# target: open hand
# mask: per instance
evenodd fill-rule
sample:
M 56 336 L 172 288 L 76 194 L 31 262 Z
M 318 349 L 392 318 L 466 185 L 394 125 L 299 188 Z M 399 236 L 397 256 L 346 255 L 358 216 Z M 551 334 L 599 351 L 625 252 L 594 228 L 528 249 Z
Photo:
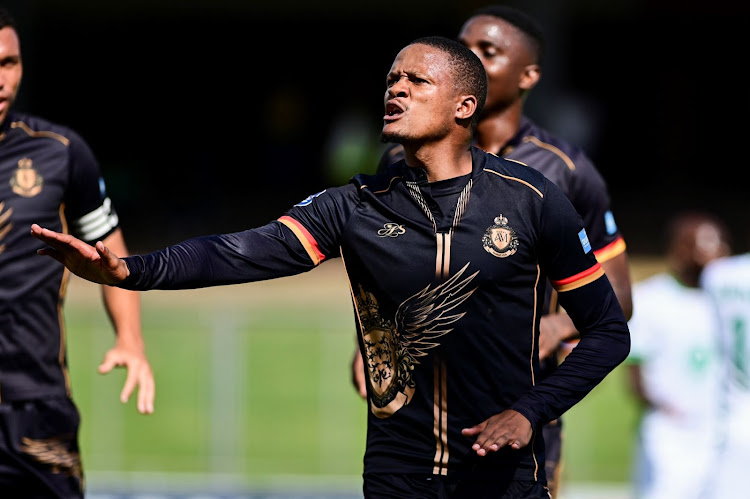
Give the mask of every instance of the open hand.
M 497 452 L 500 448 L 508 446 L 517 449 L 524 447 L 529 443 L 533 434 L 531 423 L 519 412 L 512 410 L 506 410 L 473 427 L 462 429 L 463 436 L 478 436 L 472 448 L 479 456 L 485 456 L 489 452 Z
M 31 235 L 49 246 L 38 250 L 37 254 L 49 256 L 61 263 L 76 275 L 92 282 L 103 284 L 115 285 L 121 282 L 130 274 L 126 264 L 113 253 L 107 249 L 101 241 L 97 242 L 95 247 L 85 243 L 69 234 L 65 234 L 42 228 L 34 223 L 31 227 Z

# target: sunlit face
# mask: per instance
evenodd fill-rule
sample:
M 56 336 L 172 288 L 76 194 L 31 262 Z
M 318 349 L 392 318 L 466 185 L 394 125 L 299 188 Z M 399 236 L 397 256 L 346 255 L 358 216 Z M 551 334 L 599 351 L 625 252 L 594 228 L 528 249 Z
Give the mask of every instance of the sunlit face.
M 384 98 L 385 108 L 384 124 L 381 137 L 385 141 L 401 143 L 413 141 L 418 142 L 437 140 L 446 136 L 455 125 L 456 109 L 459 93 L 453 80 L 453 73 L 449 65 L 449 55 L 439 49 L 424 44 L 412 44 L 401 50 L 395 59 L 387 77 L 387 87 Z
M 488 82 L 488 92 L 485 106 L 486 110 L 507 106 L 521 97 L 523 92 L 530 83 L 523 78 L 526 66 L 535 63 L 524 41 L 523 34 L 514 26 L 497 17 L 486 15 L 480 15 L 469 19 L 462 27 L 458 36 L 458 40 L 477 55 L 481 61 L 487 74 Z M 531 85 L 536 84 L 535 79 Z
M 15 30 L 9 27 L 0 29 L 0 123 L 4 122 L 8 114 L 10 108 L 17 94 L 20 85 L 22 74 L 22 65 L 20 51 L 20 44 L 18 36 Z

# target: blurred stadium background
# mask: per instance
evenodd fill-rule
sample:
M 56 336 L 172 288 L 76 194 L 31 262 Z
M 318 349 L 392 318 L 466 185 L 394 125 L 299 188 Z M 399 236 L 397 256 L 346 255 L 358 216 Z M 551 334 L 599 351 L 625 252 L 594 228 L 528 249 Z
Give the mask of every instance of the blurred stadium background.
M 470 11 L 489 2 L 474 0 L 414 0 L 397 3 L 358 1 L 131 0 L 111 1 L 4 0 L 20 22 L 25 71 L 18 107 L 72 126 L 89 140 L 99 159 L 132 252 L 147 252 L 194 235 L 239 230 L 271 221 L 297 201 L 332 184 L 343 183 L 354 171 L 372 171 L 382 147 L 378 142 L 385 75 L 397 51 L 415 37 L 434 34 L 454 36 Z M 269 497 L 349 499 L 359 497 L 366 406 L 350 387 L 348 362 L 354 345 L 351 305 L 338 262 L 330 262 L 309 274 L 269 282 L 198 291 L 150 292 L 143 295 L 144 332 L 158 384 L 156 414 L 139 417 L 132 400 L 123 408 L 118 399 L 125 373 L 97 376 L 96 367 L 113 339 L 94 287 L 73 277 L 65 310 L 74 398 L 81 409 L 83 456 L 92 499 Z M 734 233 L 738 251 L 747 249 L 747 184 L 737 181 L 745 166 L 736 150 L 744 141 L 750 101 L 742 78 L 733 77 L 750 15 L 750 4 L 731 1 L 529 0 L 510 2 L 536 14 L 548 29 L 547 57 L 542 82 L 529 97 L 527 111 L 539 123 L 586 148 L 609 183 L 618 222 L 628 242 L 636 280 L 657 270 L 663 221 L 685 207 L 709 209 L 725 219 Z M 619 368 L 567 415 L 563 499 L 627 498 L 632 442 L 637 414 Z

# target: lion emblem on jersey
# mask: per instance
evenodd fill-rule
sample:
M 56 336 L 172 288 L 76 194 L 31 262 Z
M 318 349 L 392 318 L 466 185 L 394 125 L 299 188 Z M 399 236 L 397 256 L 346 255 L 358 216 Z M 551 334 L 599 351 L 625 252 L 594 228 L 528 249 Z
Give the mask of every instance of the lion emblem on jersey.
M 32 160 L 29 158 L 24 158 L 18 161 L 18 168 L 10 180 L 10 184 L 14 193 L 23 197 L 31 197 L 35 196 L 41 192 L 43 183 L 43 179 L 32 166 Z
M 485 250 L 489 253 L 500 258 L 505 258 L 516 253 L 519 245 L 519 241 L 516 232 L 508 224 L 508 219 L 501 214 L 495 218 L 493 223 L 486 231 L 482 238 L 482 242 Z
M 429 350 L 439 345 L 438 338 L 452 331 L 451 325 L 463 317 L 465 312 L 453 313 L 454 309 L 464 302 L 477 288 L 466 290 L 478 272 L 464 278 L 463 274 L 469 266 L 468 262 L 461 270 L 445 282 L 435 286 L 429 285 L 400 304 L 393 320 L 382 316 L 377 299 L 360 285 L 354 299 L 362 330 L 364 349 L 363 356 L 370 384 L 371 411 L 379 418 L 389 417 L 411 401 L 416 388 L 413 375 L 414 364 L 419 364 L 419 358 L 427 355 Z

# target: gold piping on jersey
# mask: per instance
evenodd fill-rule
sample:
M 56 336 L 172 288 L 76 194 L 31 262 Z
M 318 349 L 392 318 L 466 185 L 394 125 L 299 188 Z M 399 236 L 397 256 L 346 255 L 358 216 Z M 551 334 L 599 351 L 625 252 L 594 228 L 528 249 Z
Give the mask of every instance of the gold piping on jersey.
M 389 184 L 385 189 L 378 191 L 373 191 L 374 194 L 379 194 L 387 192 L 391 189 L 393 182 L 398 179 L 402 178 L 402 176 L 395 176 L 390 179 Z M 362 185 L 361 184 L 360 189 L 363 189 L 368 187 L 367 183 Z
M 529 142 L 534 144 L 541 148 L 549 151 L 553 153 L 562 159 L 570 170 L 573 171 L 577 168 L 568 155 L 558 148 L 550 144 L 543 142 L 536 137 L 532 136 L 527 136 L 523 138 L 523 142 Z
M 66 355 L 66 333 L 65 324 L 63 316 L 63 305 L 69 279 L 70 275 L 69 269 L 65 266 L 58 296 L 57 310 L 60 334 L 60 347 L 58 359 L 65 382 L 67 396 L 71 396 L 71 383 L 67 366 L 65 361 Z M 62 226 L 61 233 L 68 234 L 68 226 L 67 221 L 64 215 L 65 204 L 63 202 L 59 209 L 59 216 Z
M 532 450 L 531 454 L 533 458 L 535 466 L 534 467 L 534 481 L 538 480 L 539 463 L 537 459 L 536 452 L 533 451 L 535 445 L 536 433 L 536 432 L 532 435 L 532 439 L 530 443 Z
M 537 335 L 537 331 L 535 330 L 537 309 L 538 297 L 538 286 L 541 273 L 538 263 L 536 267 L 537 271 L 537 274 L 533 290 L 533 300 L 534 304 L 533 309 L 533 313 L 531 346 L 530 367 L 531 378 L 532 386 L 535 386 L 535 377 L 534 366 L 533 364 L 535 339 Z
M 527 167 L 529 166 L 525 163 L 521 161 L 515 159 L 504 157 L 503 158 L 503 159 L 516 163 L 523 166 Z
M 450 275 L 450 262 L 451 256 L 452 234 L 453 234 L 452 230 L 446 234 L 442 234 L 443 238 L 442 259 L 442 267 L 438 276 L 439 278 L 443 279 L 447 279 Z
M 534 191 L 542 198 L 544 197 L 542 193 L 535 187 L 527 182 L 518 178 L 505 175 L 493 170 L 489 169 L 484 169 L 485 172 L 492 173 L 496 175 L 509 180 L 513 180 L 525 185 L 530 188 Z
M 28 125 L 21 121 L 11 122 L 10 127 L 13 128 L 19 128 L 29 135 L 31 137 L 42 137 L 54 139 L 60 142 L 65 146 L 69 146 L 70 140 L 64 136 L 54 132 L 46 131 L 36 131 L 30 128 Z
M 442 259 L 441 257 L 443 253 L 443 249 L 444 235 L 436 233 L 435 236 L 436 236 L 437 256 L 435 262 L 436 267 L 435 272 L 436 276 L 441 277 L 443 276 L 443 271 L 441 263 Z
M 447 408 L 447 384 L 446 365 L 444 361 L 437 352 L 434 357 L 433 370 L 433 383 L 434 389 L 433 400 L 434 426 L 433 430 L 436 441 L 436 451 L 434 461 L 433 475 L 447 475 L 447 465 L 449 457 L 449 452 L 447 440 L 447 421 L 448 417 Z

